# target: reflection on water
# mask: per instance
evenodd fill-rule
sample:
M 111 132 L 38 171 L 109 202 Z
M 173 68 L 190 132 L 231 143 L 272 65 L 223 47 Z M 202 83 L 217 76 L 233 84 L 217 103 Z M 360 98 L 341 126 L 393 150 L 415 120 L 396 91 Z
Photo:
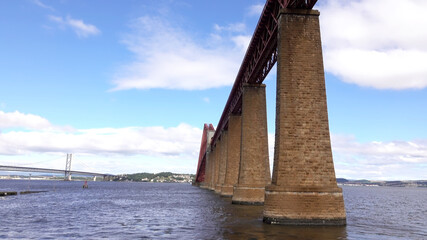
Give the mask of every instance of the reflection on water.
M 425 204 L 427 189 L 350 187 L 343 187 L 347 214 L 347 227 L 302 227 L 269 225 L 262 222 L 262 206 L 233 205 L 230 198 L 224 198 L 210 191 L 183 184 L 104 182 L 89 182 L 89 189 L 82 189 L 83 182 L 43 181 L 31 181 L 31 190 L 48 190 L 46 193 L 12 196 L 0 199 L 0 238 L 12 239 L 16 238 L 87 239 L 107 238 L 112 239 L 285 239 L 427 239 L 426 224 L 427 209 Z M 16 191 L 27 190 L 29 181 L 0 180 L 0 191 Z
M 261 227 L 249 232 L 244 232 L 248 230 L 243 228 L 242 227 L 241 232 L 237 232 L 236 234 L 224 234 L 224 239 L 305 239 L 309 240 L 316 239 L 347 239 L 345 229 L 345 227 L 300 227 L 278 226 L 271 226 L 269 227 Z
M 330 227 L 332 226 L 324 227 L 306 227 L 286 226 L 270 225 L 262 222 L 262 218 L 263 206 L 258 206 L 232 205 L 232 207 L 227 207 L 223 209 L 222 216 L 218 217 L 217 221 L 222 221 L 223 237 L 225 239 L 304 239 L 346 239 L 346 227 Z M 221 199 L 226 205 L 231 204 L 231 199 Z

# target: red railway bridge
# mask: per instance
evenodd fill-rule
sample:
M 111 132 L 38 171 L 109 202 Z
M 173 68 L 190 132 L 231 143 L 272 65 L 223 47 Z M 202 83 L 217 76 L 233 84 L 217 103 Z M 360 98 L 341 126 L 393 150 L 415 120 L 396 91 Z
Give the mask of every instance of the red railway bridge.
M 264 205 L 264 222 L 274 224 L 299 225 L 346 225 L 346 218 L 342 190 L 337 186 L 331 149 L 326 97 L 325 82 L 318 11 L 312 9 L 318 0 L 267 0 L 216 129 L 210 124 L 205 124 L 202 139 L 195 183 L 203 188 L 210 189 L 223 196 L 232 197 L 232 204 Z M 274 160 L 272 178 L 269 167 L 266 101 L 264 79 L 277 61 L 277 72 L 276 114 Z

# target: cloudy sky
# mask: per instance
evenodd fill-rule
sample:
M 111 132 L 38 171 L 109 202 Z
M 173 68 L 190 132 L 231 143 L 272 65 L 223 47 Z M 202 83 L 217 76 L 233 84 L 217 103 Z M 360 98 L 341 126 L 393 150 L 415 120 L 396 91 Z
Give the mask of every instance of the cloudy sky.
M 66 153 L 73 153 L 72 170 L 118 173 L 170 171 L 195 174 L 203 124 L 210 123 L 217 124 L 265 1 L 259 0 L 210 1 L 176 0 L 139 1 L 85 0 L 13 0 L 0 2 L 0 165 L 27 166 L 64 169 Z M 321 11 L 321 28 L 333 155 L 337 177 L 357 179 L 427 179 L 427 14 L 427 0 L 319 0 L 315 8 Z M 275 110 L 275 83 L 276 73 L 274 68 L 265 81 L 267 85 L 267 104 L 270 159 L 273 155 Z

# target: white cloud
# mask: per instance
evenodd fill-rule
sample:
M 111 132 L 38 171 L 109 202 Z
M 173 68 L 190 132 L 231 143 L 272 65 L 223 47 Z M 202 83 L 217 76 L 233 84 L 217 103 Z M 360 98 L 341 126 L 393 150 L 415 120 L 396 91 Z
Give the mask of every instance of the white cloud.
M 116 128 L 86 129 L 81 129 L 74 132 L 42 130 L 40 131 L 11 131 L 0 134 L 0 154 L 7 155 L 15 155 L 37 153 L 65 153 L 69 152 L 99 155 L 135 155 L 177 157 L 186 157 L 190 156 L 197 160 L 197 152 L 200 142 L 201 130 L 190 126 L 186 124 L 181 124 L 176 127 L 167 128 L 161 127 L 138 127 Z
M 217 42 L 214 41 L 212 46 L 197 43 L 191 35 L 179 29 L 173 27 L 168 23 L 158 18 L 148 17 L 141 17 L 134 22 L 133 27 L 133 32 L 124 37 L 123 41 L 130 51 L 135 54 L 135 61 L 123 66 L 117 73 L 113 82 L 115 86 L 113 90 L 162 88 L 171 89 L 198 90 L 232 85 L 236 76 L 240 62 L 243 56 L 239 46 L 234 45 L 230 39 L 227 43 L 222 42 L 222 37 L 218 35 L 214 38 Z
M 218 24 L 214 24 L 214 29 L 217 31 L 222 32 L 220 31 L 235 32 L 245 32 L 246 30 L 246 25 L 242 23 L 231 23 L 233 24 L 229 24 L 226 26 L 219 26 Z
M 49 20 L 55 22 L 59 24 L 65 24 L 65 22 L 63 18 L 61 17 L 56 16 L 52 15 L 49 15 L 48 18 Z
M 17 112 L 6 113 L 0 111 L 0 129 L 9 130 L 0 133 L 0 160 L 3 165 L 18 165 L 36 155 L 37 161 L 32 161 L 37 167 L 56 168 L 63 168 L 65 153 L 72 153 L 84 162 L 73 166 L 75 170 L 118 173 L 149 171 L 154 172 L 165 171 L 194 172 L 196 168 L 202 130 L 187 124 L 181 124 L 175 127 L 136 127 L 114 128 L 80 129 L 70 131 L 66 128 L 52 125 L 47 119 L 36 115 Z M 336 176 L 354 179 L 383 179 L 387 180 L 400 179 L 427 179 L 427 139 L 408 141 L 370 142 L 363 143 L 350 136 L 332 134 L 332 141 Z M 272 169 L 274 154 L 274 133 L 268 133 L 270 166 Z M 54 157 L 56 161 L 47 166 L 45 160 Z M 9 159 L 21 159 L 15 163 Z
M 72 27 L 76 34 L 80 37 L 87 37 L 91 35 L 96 35 L 100 34 L 100 30 L 95 26 L 90 24 L 85 24 L 82 20 L 74 19 L 67 17 L 67 23 Z
M 49 20 L 58 24 L 61 28 L 69 27 L 76 33 L 78 37 L 83 38 L 88 37 L 94 35 L 99 35 L 101 32 L 97 27 L 91 24 L 84 23 L 84 20 L 74 19 L 68 16 L 65 19 L 61 17 L 51 15 L 47 17 L 49 18 Z
M 33 3 L 39 6 L 40 7 L 53 11 L 54 11 L 56 10 L 52 7 L 43 3 L 43 2 L 40 1 L 42 0 L 33 0 Z
M 249 11 L 248 12 L 249 16 L 260 16 L 263 10 L 264 6 L 264 4 L 260 3 L 262 4 L 259 4 L 253 5 L 249 7 Z
M 0 111 L 0 129 L 13 128 L 36 129 L 48 129 L 52 127 L 51 123 L 46 119 L 36 115 L 30 114 L 21 113 L 17 111 L 13 112 L 6 112 Z
M 366 87 L 372 87 L 380 89 L 405 89 L 409 88 L 416 89 L 420 89 L 427 86 L 427 69 L 424 64 L 427 60 L 427 51 L 407 50 L 398 49 L 385 51 L 352 49 L 349 48 L 345 49 L 336 49 L 325 52 L 325 62 L 326 69 L 334 75 L 341 76 L 343 81 L 350 83 L 354 83 Z
M 344 81 L 362 86 L 383 89 L 419 89 L 427 87 L 427 69 L 424 64 L 427 60 L 427 28 L 423 27 L 427 25 L 427 15 L 424 14 L 427 9 L 427 2 L 422 0 L 409 0 L 405 1 L 395 0 L 382 0 L 374 1 L 366 0 L 354 1 L 330 0 L 325 3 L 317 5 L 321 13 L 321 21 L 322 41 L 324 45 L 325 70 L 339 77 Z
M 387 180 L 423 180 L 427 179 L 427 139 L 408 141 L 372 142 L 363 143 L 359 142 L 352 136 L 332 134 L 331 140 L 336 177 L 352 179 Z M 272 174 L 274 159 L 274 151 L 275 133 L 268 133 L 270 168 Z
M 240 35 L 232 38 L 232 40 L 238 47 L 242 53 L 246 53 L 248 47 L 250 43 L 252 36 L 248 36 Z
M 81 171 L 119 173 L 172 171 L 173 172 L 192 173 L 196 171 L 198 154 L 202 130 L 186 124 L 181 124 L 175 127 L 137 127 L 115 128 L 83 129 L 76 130 L 72 132 L 64 130 L 60 127 L 44 128 L 51 125 L 40 117 L 32 115 L 26 115 L 25 120 L 19 120 L 12 124 L 6 124 L 10 127 L 28 125 L 31 119 L 38 120 L 34 130 L 30 131 L 22 131 L 16 130 L 0 133 L 0 161 L 2 165 L 27 166 L 46 168 L 61 169 L 65 166 L 65 153 L 73 153 L 73 169 Z M 54 161 L 45 161 L 51 159 Z
M 334 154 L 335 169 L 338 176 L 355 179 L 375 179 L 394 180 L 398 179 L 405 180 L 418 180 L 427 178 L 427 139 L 408 141 L 372 142 L 363 143 L 359 142 L 352 136 L 336 135 L 332 134 L 332 147 Z
M 202 130 L 183 123 L 175 127 L 137 127 L 115 128 L 81 129 L 75 129 L 71 132 L 69 127 L 54 126 L 46 118 L 31 114 L 24 114 L 17 111 L 15 112 L 7 113 L 0 111 L 0 129 L 9 131 L 0 132 L 0 155 L 17 155 L 39 153 L 64 153 L 71 152 L 83 154 L 106 155 L 117 155 L 126 156 L 131 155 L 162 156 L 170 158 L 183 157 L 193 157 L 197 159 Z

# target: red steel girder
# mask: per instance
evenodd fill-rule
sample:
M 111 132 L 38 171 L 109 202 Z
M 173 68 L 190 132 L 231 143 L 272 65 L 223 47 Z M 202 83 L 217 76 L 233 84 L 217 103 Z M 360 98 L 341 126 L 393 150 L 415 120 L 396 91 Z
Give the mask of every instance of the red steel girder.
M 215 131 L 215 130 L 212 124 L 207 125 L 205 122 L 202 137 L 201 145 L 199 155 L 198 167 L 197 169 L 195 181 L 198 182 L 204 182 L 205 175 L 206 161 L 206 156 L 208 140 L 208 132 L 211 131 Z
M 316 0 L 279 0 L 281 7 L 286 8 L 290 8 L 307 9 L 312 9 L 316 3 L 318 1 Z
M 241 98 L 243 90 L 243 85 L 246 83 L 256 83 L 261 84 L 269 72 L 277 61 L 277 26 L 279 13 L 281 8 L 306 9 L 312 9 L 318 0 L 267 0 L 260 18 L 258 22 L 250 43 L 233 86 L 211 142 L 211 146 L 215 146 L 216 142 L 220 136 L 221 132 L 227 127 L 229 118 L 232 113 L 241 113 Z

